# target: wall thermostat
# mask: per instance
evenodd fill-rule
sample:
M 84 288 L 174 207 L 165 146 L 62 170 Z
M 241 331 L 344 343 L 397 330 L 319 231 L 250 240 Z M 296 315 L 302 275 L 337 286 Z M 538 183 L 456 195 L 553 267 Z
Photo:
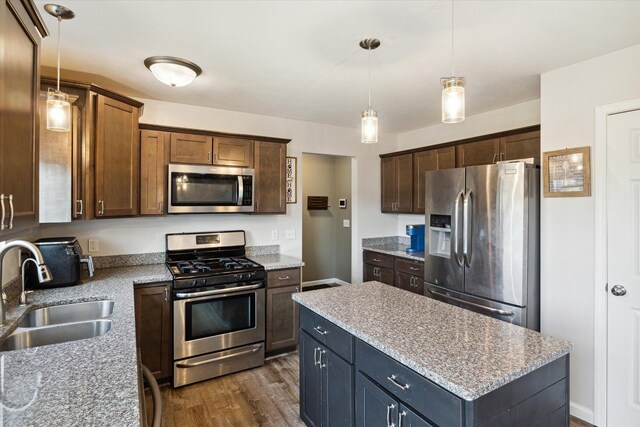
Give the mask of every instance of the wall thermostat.
M 339 199 L 338 204 L 340 209 L 346 209 L 347 205 L 347 200 L 345 199 Z

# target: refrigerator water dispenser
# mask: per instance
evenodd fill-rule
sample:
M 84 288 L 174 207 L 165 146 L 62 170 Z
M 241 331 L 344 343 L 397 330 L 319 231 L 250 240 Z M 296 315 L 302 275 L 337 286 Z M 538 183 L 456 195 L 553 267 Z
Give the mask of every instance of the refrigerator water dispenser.
M 429 234 L 429 244 L 428 253 L 431 255 L 437 256 L 445 258 L 450 258 L 451 248 L 451 216 L 443 215 L 434 215 L 430 215 Z

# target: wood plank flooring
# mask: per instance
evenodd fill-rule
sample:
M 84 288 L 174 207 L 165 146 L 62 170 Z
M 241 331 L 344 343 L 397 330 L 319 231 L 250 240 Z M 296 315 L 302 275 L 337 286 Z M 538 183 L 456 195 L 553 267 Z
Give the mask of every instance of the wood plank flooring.
M 299 418 L 299 395 L 298 389 L 299 379 L 298 352 L 265 361 L 265 366 L 175 389 L 168 385 L 161 386 L 163 405 L 163 427 L 266 427 L 305 426 Z M 572 417 L 570 427 L 589 427 L 592 425 Z M 149 391 L 147 390 L 147 402 L 148 418 L 150 421 L 152 404 Z

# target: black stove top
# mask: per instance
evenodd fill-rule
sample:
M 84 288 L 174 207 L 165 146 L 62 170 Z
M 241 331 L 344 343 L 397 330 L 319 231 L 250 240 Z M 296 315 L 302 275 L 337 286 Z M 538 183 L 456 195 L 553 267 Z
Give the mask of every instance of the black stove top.
M 265 271 L 263 266 L 245 257 L 245 237 L 243 231 L 232 231 L 230 232 L 184 233 L 167 235 L 167 242 L 166 263 L 170 270 L 174 279 L 173 284 L 174 290 L 178 289 L 233 285 L 253 284 L 264 281 Z

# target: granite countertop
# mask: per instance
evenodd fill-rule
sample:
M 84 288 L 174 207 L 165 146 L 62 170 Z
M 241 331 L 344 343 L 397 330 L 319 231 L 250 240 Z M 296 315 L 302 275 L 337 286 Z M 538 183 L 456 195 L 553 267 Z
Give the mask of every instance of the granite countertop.
M 14 411 L 3 410 L 3 425 L 18 425 L 41 426 L 54 425 L 77 426 L 81 425 L 140 426 L 140 417 L 133 284 L 167 281 L 171 280 L 171 276 L 164 264 L 111 268 L 97 270 L 93 278 L 88 279 L 80 286 L 38 291 L 29 295 L 30 304 L 26 310 L 52 305 L 103 299 L 114 299 L 114 311 L 111 317 L 113 327 L 105 336 L 29 349 L 0 353 L 3 363 L 2 379 L 3 383 L 2 404 L 6 407 L 25 409 Z M 15 307 L 8 312 L 7 327 L 0 328 L 0 334 L 3 338 L 15 328 L 17 322 L 25 312 L 25 308 Z
M 425 260 L 424 256 L 424 252 L 407 253 L 406 250 L 410 246 L 400 243 L 387 243 L 383 244 L 363 244 L 362 249 L 365 250 L 388 254 L 391 255 L 421 261 Z
M 296 258 L 275 253 L 277 254 L 253 255 L 248 255 L 247 257 L 255 262 L 264 266 L 266 271 L 273 270 L 289 268 L 295 268 L 302 267 L 306 264 L 300 260 Z
M 533 331 L 377 282 L 364 283 L 294 294 L 293 299 L 306 307 L 456 395 L 468 401 L 474 400 L 570 352 L 571 344 L 567 341 L 543 335 Z

